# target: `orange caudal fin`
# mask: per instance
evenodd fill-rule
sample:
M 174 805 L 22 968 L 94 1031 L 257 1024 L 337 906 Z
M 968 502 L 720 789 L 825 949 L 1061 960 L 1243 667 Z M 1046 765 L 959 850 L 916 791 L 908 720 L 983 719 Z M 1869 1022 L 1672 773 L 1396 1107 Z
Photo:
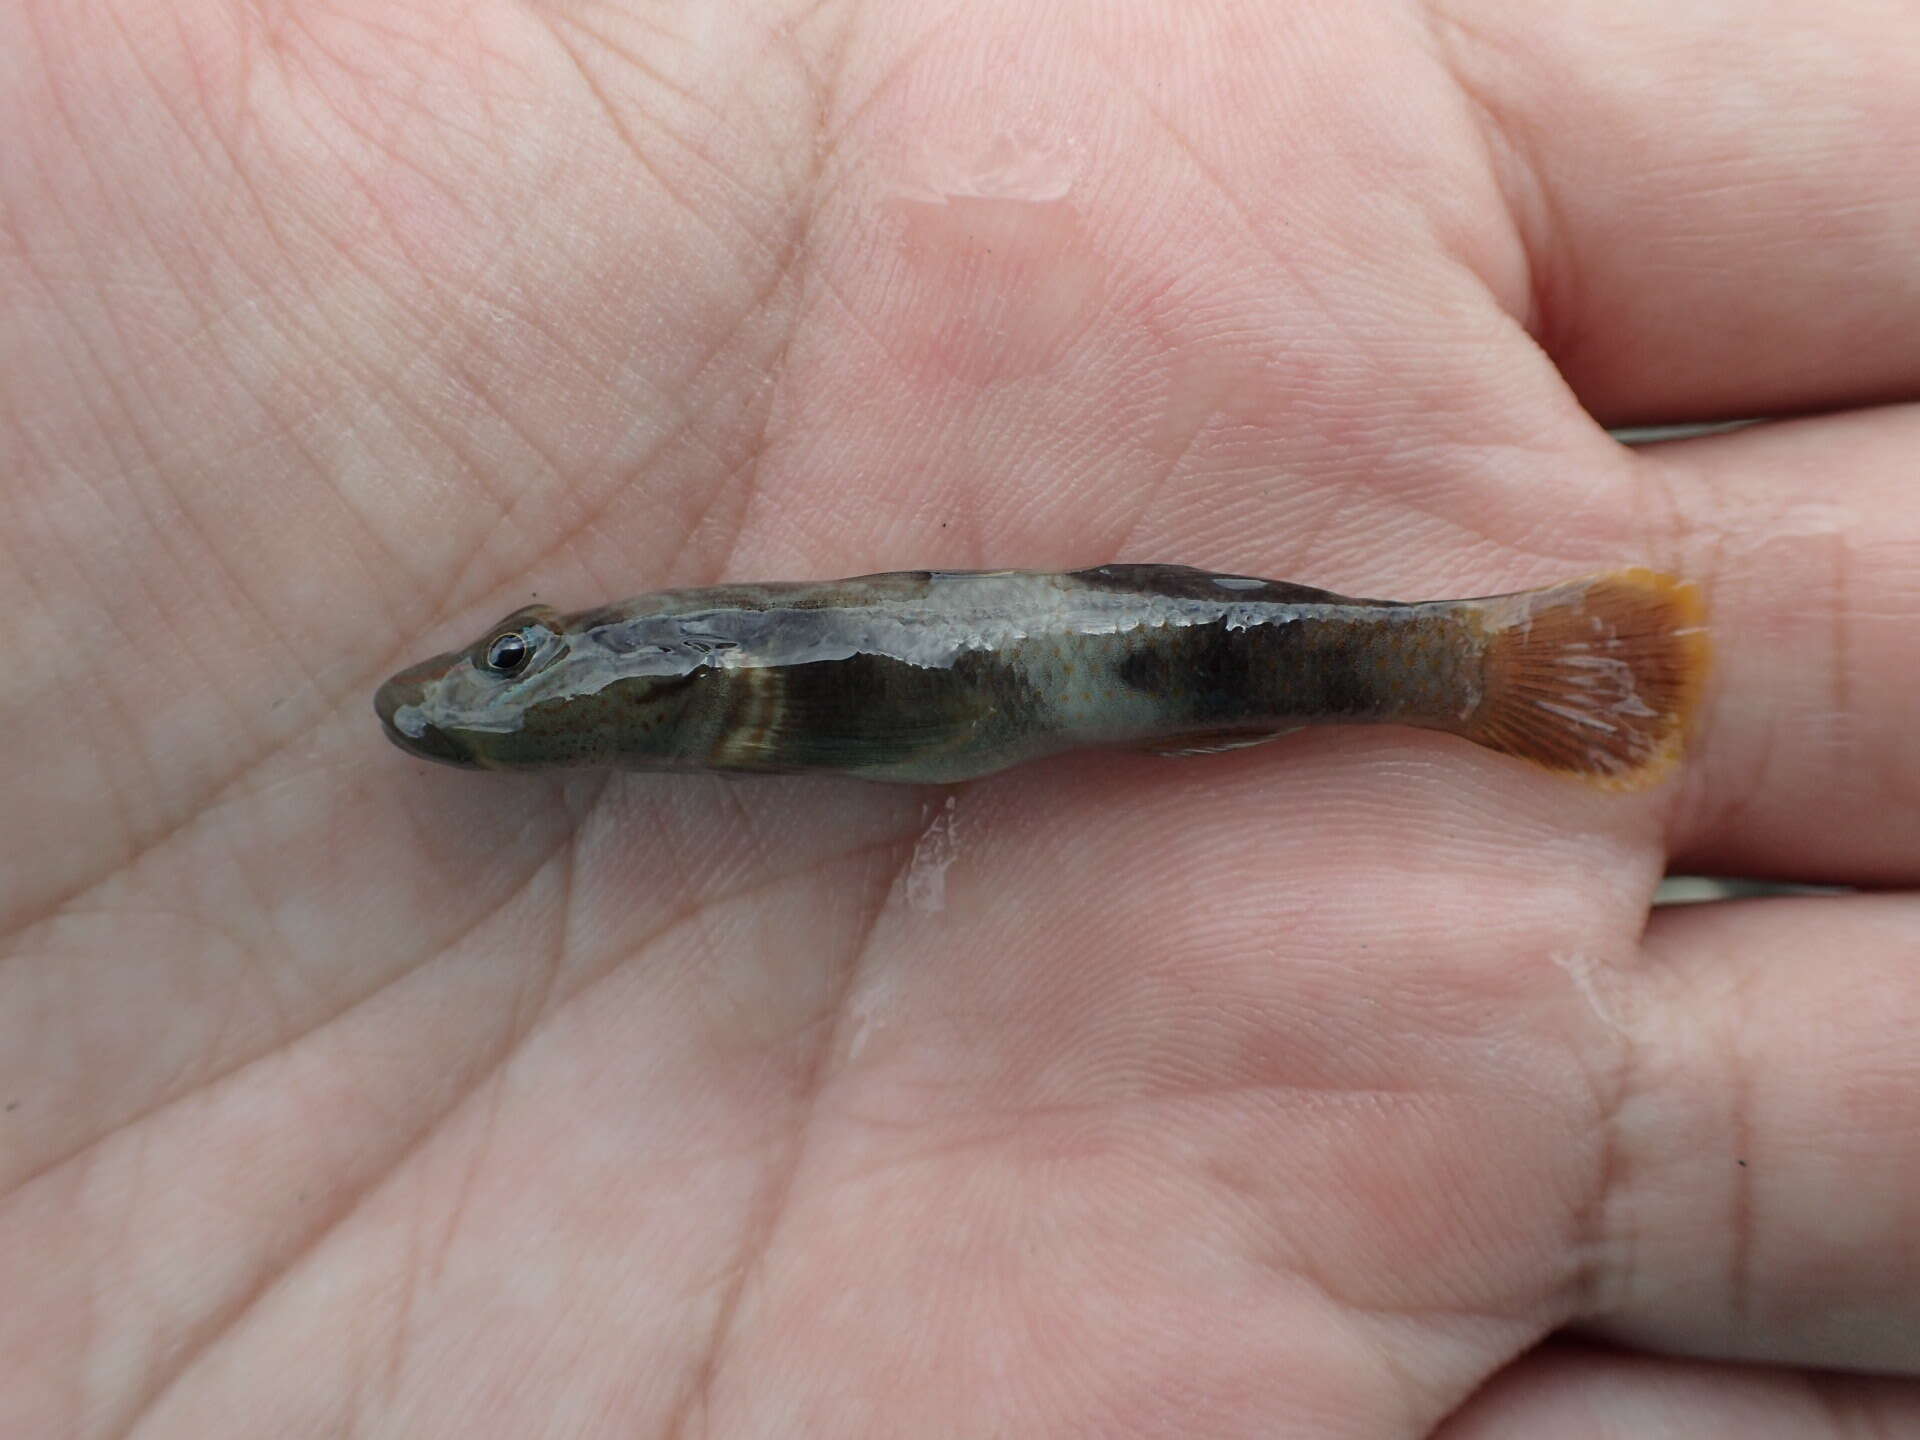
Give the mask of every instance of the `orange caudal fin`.
M 1462 732 L 1479 743 L 1613 790 L 1643 789 L 1659 782 L 1680 758 L 1701 694 L 1710 654 L 1698 587 L 1646 569 L 1634 569 L 1475 603 L 1487 634 L 1481 702 Z

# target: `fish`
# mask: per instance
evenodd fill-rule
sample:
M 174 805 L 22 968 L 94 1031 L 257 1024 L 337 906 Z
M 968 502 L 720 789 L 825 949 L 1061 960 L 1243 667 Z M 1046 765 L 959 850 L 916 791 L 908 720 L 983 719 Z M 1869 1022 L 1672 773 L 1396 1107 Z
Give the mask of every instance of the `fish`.
M 1660 783 L 1683 756 L 1710 657 L 1699 587 L 1642 567 L 1484 598 L 1411 602 L 1351 598 L 1305 585 L 1167 564 L 1113 564 L 1073 571 L 909 570 L 831 581 L 740 584 L 666 591 L 570 614 L 533 604 L 501 619 L 475 643 L 401 670 L 378 689 L 374 708 L 389 738 L 412 756 L 487 771 L 603 767 L 642 771 L 843 775 L 878 781 L 939 785 L 975 779 L 1071 750 L 1122 747 L 1191 754 L 1257 745 L 1307 726 L 1370 723 L 1434 729 L 1608 790 L 1638 790 Z

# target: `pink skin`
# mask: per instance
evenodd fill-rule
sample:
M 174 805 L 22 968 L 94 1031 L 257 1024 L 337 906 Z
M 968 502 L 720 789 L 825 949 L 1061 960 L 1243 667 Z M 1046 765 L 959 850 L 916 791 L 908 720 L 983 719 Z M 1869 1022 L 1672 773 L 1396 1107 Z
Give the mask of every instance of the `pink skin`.
M 544 1435 L 1819 1436 L 1920 1424 L 1920 909 L 1900 893 L 1647 913 L 1667 864 L 1900 888 L 1919 879 L 1920 413 L 1883 407 L 1627 454 L 1594 423 L 1869 405 L 1920 389 L 1920 14 L 1893 4 L 1526 3 L 597 5 L 22 0 L 0 12 L 0 611 L 9 618 L 0 714 L 0 1434 L 169 1436 Z M 1387 596 L 1494 593 L 1632 562 L 1696 575 L 1715 609 L 1719 666 L 1694 764 L 1653 795 L 1597 795 L 1438 735 L 1329 732 L 1206 761 L 1084 756 L 948 792 L 670 777 L 482 777 L 411 762 L 383 741 L 367 705 L 376 681 L 532 597 L 573 609 L 652 587 L 930 565 L 1066 566 L 1119 558 L 1184 562 Z

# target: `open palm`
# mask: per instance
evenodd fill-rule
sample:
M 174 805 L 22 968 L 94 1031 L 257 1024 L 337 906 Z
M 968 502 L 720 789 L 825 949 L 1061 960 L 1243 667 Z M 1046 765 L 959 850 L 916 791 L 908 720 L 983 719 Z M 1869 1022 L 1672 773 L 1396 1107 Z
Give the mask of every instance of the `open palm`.
M 1920 872 L 1918 413 L 1886 407 L 1628 453 L 1600 423 L 1867 405 L 1920 385 L 1920 24 L 1884 5 L 1680 4 L 1506 4 L 684 6 L 24 1 L 0 19 L 0 590 L 6 618 L 0 874 L 0 1434 L 177 1435 L 1816 1435 L 1920 1420 L 1920 924 L 1898 894 L 1648 911 L 1669 856 L 1695 867 L 1894 888 Z M 1405 599 L 1488 593 L 1644 562 L 1701 580 L 1714 618 L 1717 677 L 1685 777 L 1651 795 L 1603 795 L 1433 734 L 1326 731 L 1207 760 L 1082 755 L 951 790 L 645 776 L 506 777 L 435 770 L 386 746 L 368 704 L 376 681 L 535 596 L 568 609 L 673 585 L 933 566 L 1070 567 L 1116 559 L 1196 564 Z

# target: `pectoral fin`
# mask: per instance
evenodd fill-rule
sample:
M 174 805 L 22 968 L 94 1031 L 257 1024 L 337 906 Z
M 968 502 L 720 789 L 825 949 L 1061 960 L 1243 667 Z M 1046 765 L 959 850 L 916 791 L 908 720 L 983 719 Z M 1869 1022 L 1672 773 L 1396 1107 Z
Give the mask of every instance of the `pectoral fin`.
M 1301 727 L 1291 726 L 1280 730 L 1253 733 L 1232 730 L 1198 731 L 1150 743 L 1144 747 L 1149 753 L 1168 756 L 1193 756 L 1238 750 L 1268 743 Z

